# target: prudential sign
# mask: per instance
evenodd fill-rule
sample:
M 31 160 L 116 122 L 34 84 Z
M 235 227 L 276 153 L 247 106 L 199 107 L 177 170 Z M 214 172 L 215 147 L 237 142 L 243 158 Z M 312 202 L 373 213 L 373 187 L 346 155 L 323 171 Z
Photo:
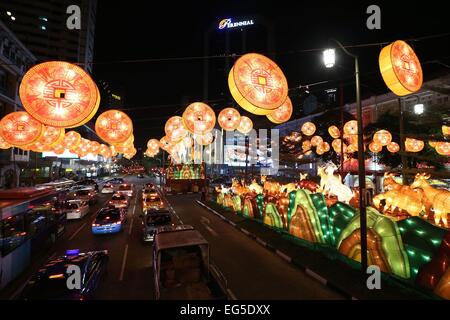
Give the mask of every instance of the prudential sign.
M 227 18 L 222 20 L 219 22 L 219 27 L 218 27 L 220 30 L 225 29 L 229 29 L 234 28 L 247 26 L 251 25 L 255 25 L 254 24 L 253 20 L 245 20 L 241 21 L 233 22 L 231 18 Z

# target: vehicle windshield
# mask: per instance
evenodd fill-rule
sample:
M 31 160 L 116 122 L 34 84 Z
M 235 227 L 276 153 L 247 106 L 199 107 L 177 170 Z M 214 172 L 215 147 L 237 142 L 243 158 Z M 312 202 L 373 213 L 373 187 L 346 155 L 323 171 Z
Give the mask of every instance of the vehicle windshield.
M 126 200 L 126 197 L 122 195 L 114 195 L 112 198 L 112 200 Z
M 158 197 L 148 197 L 150 198 L 145 198 L 145 202 L 150 202 L 148 203 L 153 202 L 159 202 L 161 199 Z
M 77 209 L 80 207 L 75 203 L 66 203 L 65 205 L 65 209 Z
M 84 196 L 89 195 L 90 191 L 88 190 L 80 190 L 76 191 L 75 195 L 78 196 Z
M 119 185 L 119 190 L 131 190 L 132 189 L 131 186 L 126 185 L 128 186 L 122 185 L 120 187 Z
M 156 226 L 169 224 L 171 222 L 171 218 L 170 214 L 148 214 L 146 218 L 146 222 L 148 226 Z

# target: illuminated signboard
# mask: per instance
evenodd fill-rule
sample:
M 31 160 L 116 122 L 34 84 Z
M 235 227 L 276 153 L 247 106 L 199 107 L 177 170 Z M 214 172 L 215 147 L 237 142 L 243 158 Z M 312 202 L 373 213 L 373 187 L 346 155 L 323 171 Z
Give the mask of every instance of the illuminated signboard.
M 67 150 L 66 149 L 64 153 L 59 155 L 53 152 L 44 152 L 42 153 L 42 157 L 52 157 L 68 159 L 77 159 L 79 158 L 77 154 L 72 153 Z M 95 161 L 99 161 L 98 156 L 95 156 L 91 154 L 86 155 L 88 156 L 82 157 L 81 156 L 80 160 Z
M 252 19 L 250 20 L 245 20 L 241 21 L 233 22 L 231 18 L 227 18 L 222 20 L 219 22 L 219 27 L 218 27 L 220 30 L 225 29 L 229 29 L 239 27 L 243 27 L 251 25 L 254 25 L 254 23 Z

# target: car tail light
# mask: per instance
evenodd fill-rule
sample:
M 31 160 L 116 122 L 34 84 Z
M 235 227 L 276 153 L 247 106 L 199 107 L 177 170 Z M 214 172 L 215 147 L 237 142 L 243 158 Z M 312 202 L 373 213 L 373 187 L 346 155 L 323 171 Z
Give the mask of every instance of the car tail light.
M 76 209 L 76 212 L 80 212 L 80 209 Z
M 93 223 L 92 225 L 93 227 L 97 227 L 101 225 Z
M 113 202 L 114 201 L 109 201 L 109 204 L 112 204 Z
M 162 200 L 160 203 L 161 207 L 163 204 Z

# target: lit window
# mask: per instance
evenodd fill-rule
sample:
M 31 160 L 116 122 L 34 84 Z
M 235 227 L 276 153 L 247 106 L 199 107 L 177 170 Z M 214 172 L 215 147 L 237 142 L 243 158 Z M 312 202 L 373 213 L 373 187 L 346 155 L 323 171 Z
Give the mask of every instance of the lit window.
M 40 26 L 41 31 L 42 30 L 46 30 L 46 27 L 44 26 Z
M 13 16 L 11 16 L 11 20 L 15 21 L 17 19 Z

